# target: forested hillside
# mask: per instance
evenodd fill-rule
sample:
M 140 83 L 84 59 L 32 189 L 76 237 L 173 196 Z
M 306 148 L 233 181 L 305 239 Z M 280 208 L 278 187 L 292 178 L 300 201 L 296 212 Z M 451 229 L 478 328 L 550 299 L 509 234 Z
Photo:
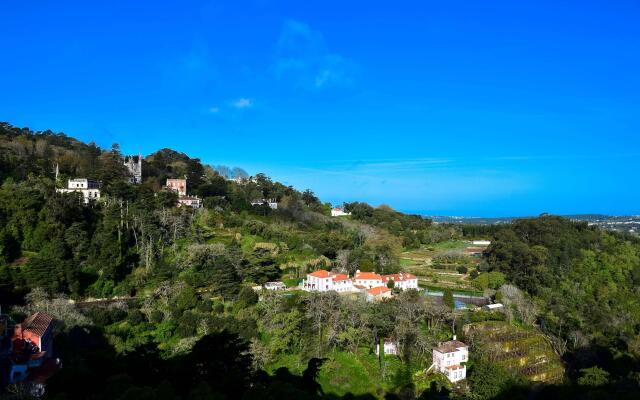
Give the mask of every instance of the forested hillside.
M 594 227 L 553 216 L 544 216 L 540 218 L 517 220 L 497 234 L 494 242 L 486 251 L 487 260 L 492 269 L 505 273 L 509 280 L 532 295 L 536 302 L 538 323 L 554 340 L 554 344 L 558 352 L 566 355 L 574 369 L 601 366 L 621 380 L 632 376 L 631 371 L 637 368 L 640 339 L 640 240 L 636 237 L 606 232 Z
M 430 220 L 356 202 L 344 205 L 351 215 L 332 219 L 329 208 L 310 190 L 300 191 L 257 173 L 252 179 L 230 180 L 220 174 L 225 168 L 213 167 L 168 148 L 143 157 L 143 184 L 131 185 L 117 144 L 106 150 L 53 132 L 37 132 L 0 124 L 0 305 L 17 322 L 32 312 L 46 311 L 56 318 L 55 350 L 65 366 L 47 382 L 48 399 L 254 399 L 400 398 L 404 399 L 579 398 L 615 395 L 619 398 L 633 398 L 639 389 L 640 325 L 640 241 L 552 216 L 517 221 L 509 225 L 488 228 L 434 224 Z M 296 288 L 307 273 L 320 268 L 353 275 L 357 270 L 391 274 L 408 267 L 402 256 L 408 254 L 435 254 L 432 266 L 474 288 L 491 300 L 506 304 L 505 313 L 455 309 L 450 289 L 439 302 L 417 290 L 393 291 L 393 299 L 371 303 L 358 296 L 306 293 Z M 540 385 L 525 368 L 510 368 L 510 362 L 494 363 L 486 355 L 493 346 L 479 339 L 471 344 L 468 380 L 456 386 L 431 370 L 431 348 L 455 334 L 466 341 L 464 326 L 501 326 L 500 332 L 516 332 L 520 345 L 530 339 L 537 347 L 526 351 L 527 360 L 544 355 L 554 378 Z M 102 200 L 85 206 L 76 193 L 60 194 L 54 189 L 77 177 L 99 179 L 103 184 Z M 189 193 L 203 198 L 204 208 L 177 207 L 177 194 L 162 188 L 167 178 L 186 178 Z M 491 239 L 492 243 L 479 258 L 450 248 L 477 238 Z M 398 355 L 375 355 L 375 347 L 386 338 L 398 343 Z M 269 281 L 282 281 L 288 288 L 280 293 L 255 289 Z M 7 398 L 30 398 L 18 385 L 5 388 Z M 276 199 L 279 208 L 250 204 L 256 199 Z M 444 285 L 426 274 L 419 277 L 424 286 Z M 510 349 L 510 337 L 501 337 L 503 348 Z M 512 353 L 504 359 L 519 360 Z

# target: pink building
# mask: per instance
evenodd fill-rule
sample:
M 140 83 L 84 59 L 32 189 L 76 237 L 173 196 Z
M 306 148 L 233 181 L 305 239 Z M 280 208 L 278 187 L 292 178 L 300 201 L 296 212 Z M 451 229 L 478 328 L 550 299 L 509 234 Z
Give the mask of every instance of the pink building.
M 166 183 L 166 187 L 169 189 L 177 192 L 179 196 L 186 196 L 187 192 L 187 183 L 186 179 L 167 179 Z

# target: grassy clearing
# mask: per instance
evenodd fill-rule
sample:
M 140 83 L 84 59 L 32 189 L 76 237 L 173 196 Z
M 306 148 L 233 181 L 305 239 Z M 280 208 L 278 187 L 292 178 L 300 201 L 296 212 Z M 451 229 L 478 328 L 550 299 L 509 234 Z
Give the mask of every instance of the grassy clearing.
M 418 264 L 418 262 L 416 260 L 407 258 L 400 258 L 400 263 L 401 267 L 406 267 L 417 266 Z
M 307 366 L 307 362 L 301 359 L 298 354 L 282 354 L 274 361 L 265 367 L 265 369 L 268 373 L 272 374 L 278 369 L 283 367 L 288 369 L 291 373 L 299 375 L 305 370 Z
M 348 393 L 359 395 L 370 393 L 379 398 L 383 398 L 384 393 L 394 391 L 398 385 L 396 381 L 402 367 L 400 360 L 394 356 L 386 356 L 384 362 L 385 368 L 382 372 L 376 354 L 355 354 L 337 351 L 330 354 L 320 372 L 319 381 L 325 393 L 330 393 L 342 396 Z

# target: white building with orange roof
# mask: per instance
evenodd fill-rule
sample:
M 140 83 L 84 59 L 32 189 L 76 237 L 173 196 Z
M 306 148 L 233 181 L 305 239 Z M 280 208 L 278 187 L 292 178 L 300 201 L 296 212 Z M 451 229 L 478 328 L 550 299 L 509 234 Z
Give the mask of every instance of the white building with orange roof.
M 466 366 L 462 364 L 468 362 L 468 346 L 462 342 L 456 340 L 455 334 L 453 340 L 442 343 L 437 347 L 432 350 L 433 360 L 433 365 L 436 370 L 443 373 L 451 382 L 456 382 L 466 378 Z
M 402 290 L 413 289 L 418 289 L 418 281 L 417 277 L 412 274 L 408 273 L 403 273 L 401 272 L 397 274 L 383 275 L 382 280 L 385 286 L 386 286 L 391 279 L 394 283 L 394 287 Z
M 321 292 L 332 291 L 336 291 L 340 293 L 345 292 L 354 292 L 353 283 L 347 274 L 334 273 L 324 270 L 318 270 L 307 274 L 306 279 L 303 281 L 302 286 L 303 290 L 308 291 Z
M 374 272 L 362 272 L 357 270 L 353 280 L 355 285 L 363 286 L 369 289 L 376 287 L 386 286 L 383 281 L 382 276 Z
M 392 290 L 384 286 L 379 286 L 367 290 L 367 300 L 370 301 L 380 301 L 387 298 L 391 298 L 392 296 Z
M 361 292 L 368 296 L 372 294 L 367 291 L 374 288 L 382 288 L 387 289 L 388 282 L 394 280 L 394 287 L 401 290 L 414 289 L 418 289 L 418 283 L 417 279 L 414 275 L 407 273 L 401 273 L 389 275 L 381 275 L 374 272 L 362 272 L 358 270 L 352 280 L 347 274 L 330 272 L 322 269 L 307 274 L 306 278 L 303 282 L 301 286 L 303 290 L 313 292 L 324 292 L 333 290 L 340 293 Z M 391 292 L 383 291 L 376 291 L 375 296 L 391 297 Z

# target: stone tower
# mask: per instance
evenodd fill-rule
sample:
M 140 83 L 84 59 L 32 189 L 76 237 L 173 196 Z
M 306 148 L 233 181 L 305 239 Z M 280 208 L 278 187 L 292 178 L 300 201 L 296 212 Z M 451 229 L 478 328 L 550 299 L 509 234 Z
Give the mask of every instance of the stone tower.
M 142 184 L 142 158 L 140 154 L 136 156 L 125 156 L 124 164 L 127 168 L 130 174 L 129 182 L 133 184 Z

